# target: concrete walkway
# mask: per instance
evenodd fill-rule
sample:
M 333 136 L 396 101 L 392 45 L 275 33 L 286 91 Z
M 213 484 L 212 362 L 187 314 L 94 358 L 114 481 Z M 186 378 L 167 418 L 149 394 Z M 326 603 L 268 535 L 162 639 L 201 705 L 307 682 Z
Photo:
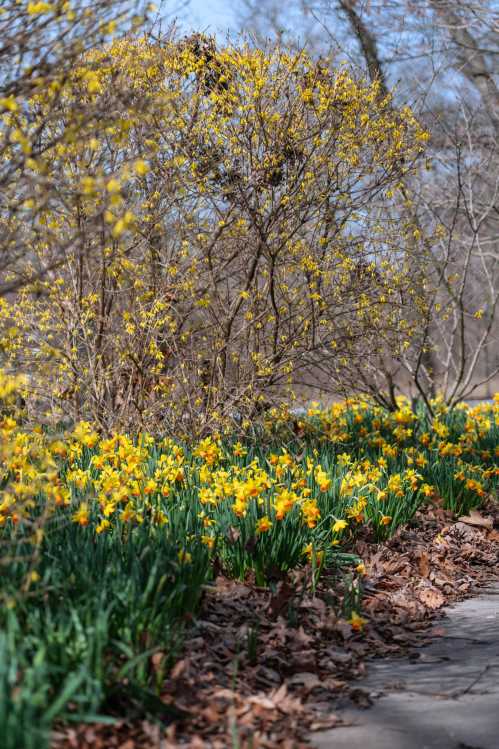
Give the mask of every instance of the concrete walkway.
M 337 711 L 337 715 L 353 725 L 338 728 L 312 737 L 314 748 L 323 749 L 499 749 L 499 585 L 449 609 L 445 618 L 438 622 L 445 630 L 445 636 L 437 638 L 429 645 L 417 651 L 421 656 L 416 659 L 384 659 L 371 662 L 368 666 L 368 676 L 356 685 L 369 692 L 375 704 L 367 710 L 350 708 Z

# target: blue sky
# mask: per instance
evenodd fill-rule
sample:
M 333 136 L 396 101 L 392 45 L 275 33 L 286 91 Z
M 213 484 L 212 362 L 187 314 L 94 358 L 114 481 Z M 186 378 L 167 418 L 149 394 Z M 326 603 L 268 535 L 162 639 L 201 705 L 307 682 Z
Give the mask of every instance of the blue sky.
M 226 33 L 228 29 L 235 26 L 235 15 L 233 9 L 236 3 L 225 0 L 190 0 L 189 6 L 179 13 L 179 20 L 198 30 L 205 30 L 212 33 L 216 32 L 222 34 Z

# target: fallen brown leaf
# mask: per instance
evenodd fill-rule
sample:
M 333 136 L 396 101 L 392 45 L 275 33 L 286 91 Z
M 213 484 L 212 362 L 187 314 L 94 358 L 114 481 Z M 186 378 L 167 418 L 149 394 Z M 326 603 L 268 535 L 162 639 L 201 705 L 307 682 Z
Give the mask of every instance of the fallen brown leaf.
M 435 587 L 431 586 L 420 589 L 417 593 L 418 598 L 428 609 L 435 610 L 443 606 L 445 602 L 445 598 L 443 594 Z
M 310 690 L 317 686 L 321 686 L 321 681 L 315 673 L 307 672 L 303 672 L 294 674 L 287 682 L 291 685 L 303 684 L 306 689 Z
M 277 618 L 278 615 L 282 613 L 289 602 L 295 595 L 295 589 L 285 580 L 280 583 L 276 594 L 272 596 L 269 606 L 269 614 L 271 618 Z
M 487 517 L 482 516 L 479 512 L 475 510 L 471 510 L 468 516 L 463 516 L 459 517 L 459 521 L 472 526 L 482 527 L 487 529 L 492 530 L 493 526 L 493 518 L 489 516 Z
M 341 723 L 341 720 L 336 715 L 332 714 L 326 718 L 315 721 L 310 725 L 310 729 L 312 732 L 324 730 L 332 728 Z
M 248 698 L 247 702 L 251 704 L 257 705 L 267 710 L 275 710 L 276 706 L 275 701 L 271 699 L 263 694 L 259 695 L 253 695 Z
M 430 573 L 430 562 L 428 552 L 422 551 L 418 559 L 418 568 L 419 572 L 422 577 L 428 578 Z
M 187 668 L 189 662 L 188 659 L 182 659 L 176 663 L 171 672 L 170 678 L 174 680 L 179 678 L 183 674 Z

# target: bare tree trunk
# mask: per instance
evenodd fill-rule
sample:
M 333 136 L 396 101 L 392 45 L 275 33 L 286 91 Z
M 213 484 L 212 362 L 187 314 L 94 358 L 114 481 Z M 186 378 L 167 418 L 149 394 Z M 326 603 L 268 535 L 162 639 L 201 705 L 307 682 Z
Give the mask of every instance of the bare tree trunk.
M 383 96 L 388 95 L 388 88 L 383 68 L 380 59 L 377 42 L 375 37 L 371 32 L 355 8 L 355 0 L 338 0 L 339 5 L 346 15 L 358 41 L 365 59 L 370 79 L 379 81 Z
M 480 94 L 484 108 L 487 112 L 496 131 L 499 135 L 499 90 L 482 51 L 477 41 L 467 28 L 465 19 L 461 18 L 455 11 L 456 4 L 455 0 L 428 0 L 442 20 L 448 33 L 456 46 L 456 53 L 459 63 L 459 70 L 477 90 Z M 499 13 L 496 12 L 496 24 L 499 24 Z

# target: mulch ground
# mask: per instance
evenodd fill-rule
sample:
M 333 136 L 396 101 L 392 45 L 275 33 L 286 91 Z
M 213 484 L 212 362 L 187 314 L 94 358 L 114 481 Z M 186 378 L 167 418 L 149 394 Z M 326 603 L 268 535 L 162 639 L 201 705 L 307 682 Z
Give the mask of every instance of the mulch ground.
M 205 593 L 202 609 L 184 648 L 184 656 L 176 664 L 164 686 L 160 698 L 167 712 L 177 710 L 177 720 L 165 719 L 162 724 L 134 716 L 120 717 L 114 726 L 98 724 L 56 728 L 53 749 L 174 749 L 178 747 L 217 749 L 302 749 L 311 732 L 331 728 L 341 723 L 334 711 L 350 700 L 367 708 L 370 696 L 356 685 L 356 679 L 364 673 L 368 659 L 411 652 L 416 659 L 420 646 L 445 633 L 439 621 L 444 606 L 472 595 L 475 589 L 499 578 L 499 506 L 493 504 L 456 522 L 438 506 L 417 515 L 412 523 L 382 545 L 370 542 L 368 538 L 358 542 L 355 550 L 364 561 L 362 616 L 367 620 L 362 630 L 357 632 L 341 614 L 345 597 L 351 595 L 350 586 L 335 572 L 324 577 L 313 595 L 306 592 L 306 571 L 278 583 L 274 592 L 218 577 Z

